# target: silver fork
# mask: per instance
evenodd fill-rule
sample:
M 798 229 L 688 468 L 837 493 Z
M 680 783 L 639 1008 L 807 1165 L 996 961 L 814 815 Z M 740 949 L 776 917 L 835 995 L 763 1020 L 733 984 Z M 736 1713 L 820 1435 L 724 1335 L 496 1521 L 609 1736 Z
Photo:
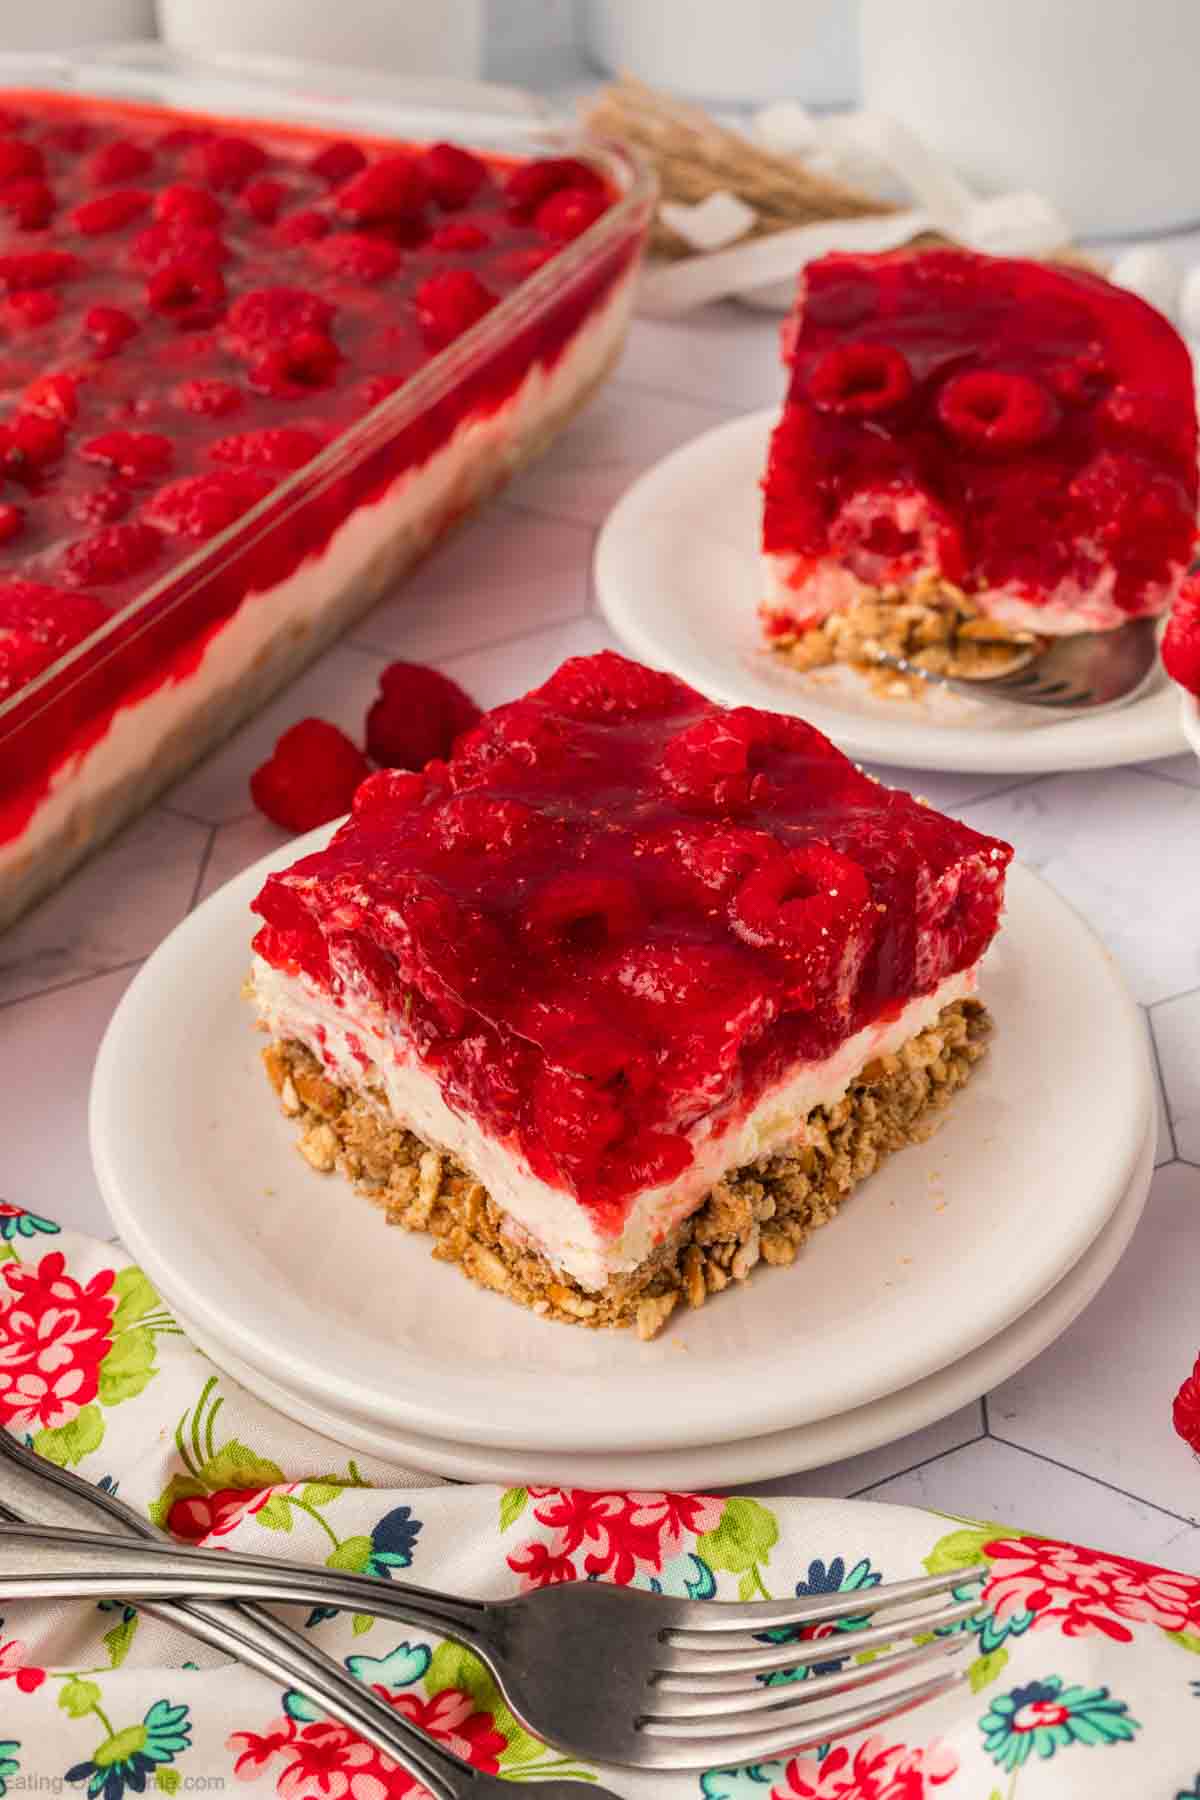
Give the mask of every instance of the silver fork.
M 305 1636 L 256 1606 L 200 1597 L 147 1604 L 143 1610 L 287 1687 L 294 1687 L 418 1779 L 437 1800 L 511 1800 L 511 1783 L 470 1767 L 426 1735 Z M 142 1540 L 171 1549 L 144 1517 L 111 1494 L 35 1455 L 0 1427 L 0 1518 L 14 1523 L 25 1519 L 56 1526 L 69 1535 L 83 1532 L 110 1546 Z M 609 1790 L 565 1778 L 538 1781 L 540 1800 L 574 1800 L 585 1791 L 595 1800 L 621 1800 Z M 124 1590 L 111 1597 L 128 1598 Z
M 1113 630 L 1055 638 L 1044 651 L 1034 650 L 1015 667 L 1008 666 L 999 673 L 969 679 L 931 672 L 906 658 L 876 648 L 874 658 L 882 666 L 985 702 L 1015 703 L 1063 712 L 1092 714 L 1132 703 L 1148 688 L 1159 667 L 1156 620 L 1145 617 Z
M 557 1585 L 504 1601 L 471 1601 L 381 1578 L 245 1555 L 126 1542 L 76 1533 L 0 1528 L 0 1598 L 120 1595 L 128 1599 L 199 1595 L 323 1604 L 393 1618 L 467 1645 L 490 1667 L 512 1711 L 532 1733 L 570 1755 L 642 1769 L 689 1771 L 756 1762 L 866 1729 L 949 1691 L 965 1675 L 967 1636 L 939 1636 L 979 1611 L 979 1595 L 929 1607 L 927 1603 L 981 1578 L 977 1568 L 825 1597 L 739 1603 L 694 1602 L 596 1583 Z M 855 1630 L 807 1641 L 764 1641 L 763 1633 L 853 1621 Z M 764 1676 L 834 1664 L 786 1686 L 764 1684 Z

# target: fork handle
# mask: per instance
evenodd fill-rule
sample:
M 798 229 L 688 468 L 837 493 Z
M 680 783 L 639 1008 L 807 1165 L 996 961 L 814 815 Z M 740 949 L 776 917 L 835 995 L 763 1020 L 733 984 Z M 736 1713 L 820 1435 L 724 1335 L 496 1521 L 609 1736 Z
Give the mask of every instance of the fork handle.
M 438 1800 L 467 1800 L 488 1785 L 369 1689 L 350 1676 L 343 1666 L 310 1640 L 259 1607 L 196 1599 L 146 1604 L 144 1611 L 304 1694 L 422 1782 Z M 110 1532 L 119 1544 L 122 1535 L 158 1541 L 154 1527 L 123 1501 L 37 1456 L 0 1430 L 0 1515 L 50 1520 L 63 1529 Z

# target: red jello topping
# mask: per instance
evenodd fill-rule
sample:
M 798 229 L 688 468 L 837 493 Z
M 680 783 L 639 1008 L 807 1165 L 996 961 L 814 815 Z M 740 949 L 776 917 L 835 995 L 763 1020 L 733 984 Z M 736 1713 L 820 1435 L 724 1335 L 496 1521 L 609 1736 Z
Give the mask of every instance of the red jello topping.
M 1085 271 L 948 250 L 871 256 L 833 255 L 808 265 L 785 345 L 792 372 L 785 414 L 774 436 L 765 490 L 764 548 L 800 560 L 800 578 L 831 558 L 870 585 L 902 582 L 929 568 L 971 591 L 998 589 L 1035 606 L 1058 597 L 1069 605 L 1100 586 L 1129 617 L 1164 609 L 1189 559 L 1197 527 L 1197 427 L 1190 357 L 1170 323 L 1138 298 Z
M 402 1052 L 412 1046 L 436 1076 L 448 1104 L 504 1141 L 542 1178 L 576 1196 L 605 1230 L 617 1230 L 636 1190 L 681 1176 L 693 1160 L 687 1130 L 708 1113 L 720 1133 L 802 1061 L 827 1058 L 846 1038 L 978 960 L 997 927 L 1010 848 L 867 778 L 809 724 L 748 708 L 718 709 L 676 679 L 608 654 L 568 661 L 540 690 L 484 716 L 445 762 L 430 762 L 422 773 L 381 770 L 359 788 L 352 817 L 327 848 L 269 879 L 254 905 L 264 921 L 255 948 L 280 969 L 306 975 L 338 1003 L 378 1002 Z

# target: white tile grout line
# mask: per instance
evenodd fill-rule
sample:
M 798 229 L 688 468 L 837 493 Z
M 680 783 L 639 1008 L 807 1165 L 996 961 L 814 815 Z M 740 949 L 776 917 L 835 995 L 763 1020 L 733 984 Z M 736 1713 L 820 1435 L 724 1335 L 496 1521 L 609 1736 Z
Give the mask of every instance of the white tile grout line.
M 102 968 L 93 970 L 12 998 L 0 1001 L 0 1012 L 8 1011 L 22 1005 L 40 1001 L 52 995 L 82 986 L 119 972 L 137 967 L 147 959 L 143 955 Z
M 1170 1161 L 1178 1157 L 1178 1148 L 1170 1102 L 1170 1095 L 1163 1071 L 1160 1053 L 1149 1007 L 1140 1007 L 1145 1016 L 1155 1074 L 1162 1100 L 1162 1109 L 1166 1124 L 1168 1139 L 1172 1155 L 1163 1166 L 1169 1166 Z
M 1004 1447 L 1078 1477 L 1192 1528 L 1200 1527 L 1200 1514 L 1194 1517 L 1176 1512 L 1141 1495 L 1045 1453 L 989 1432 L 988 1439 Z

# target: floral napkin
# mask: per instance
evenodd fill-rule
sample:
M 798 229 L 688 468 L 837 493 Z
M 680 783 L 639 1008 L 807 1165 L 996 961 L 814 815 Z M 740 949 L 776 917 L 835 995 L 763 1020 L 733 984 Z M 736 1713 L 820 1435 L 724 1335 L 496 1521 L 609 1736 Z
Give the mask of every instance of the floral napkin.
M 386 1621 L 319 1609 L 292 1617 L 400 1711 L 477 1767 L 525 1782 L 569 1774 L 641 1800 L 1200 1800 L 1200 1578 L 1050 1540 L 1015 1528 L 866 1503 L 665 1493 L 450 1486 L 351 1454 L 264 1406 L 191 1347 L 144 1275 L 110 1246 L 62 1231 L 51 1221 L 0 1202 L 0 1422 L 44 1455 L 119 1493 L 183 1539 L 245 1548 L 489 1596 L 560 1581 L 598 1579 L 706 1598 L 861 1591 L 924 1571 L 987 1564 L 979 1612 L 960 1629 L 972 1637 L 969 1687 L 849 1743 L 740 1770 L 671 1777 L 581 1766 L 534 1740 L 513 1720 L 485 1669 L 463 1650 Z M 152 1791 L 242 1794 L 245 1800 L 420 1800 L 423 1788 L 304 1700 L 120 1603 L 11 1604 L 0 1622 L 0 1797 L 75 1790 L 105 1800 Z M 855 1619 L 829 1635 L 828 1669 L 854 1659 Z

